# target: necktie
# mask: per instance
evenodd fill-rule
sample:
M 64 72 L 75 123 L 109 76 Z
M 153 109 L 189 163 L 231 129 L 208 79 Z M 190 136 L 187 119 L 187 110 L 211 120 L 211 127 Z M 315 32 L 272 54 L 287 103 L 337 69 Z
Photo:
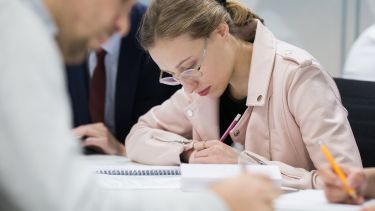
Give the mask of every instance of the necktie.
M 97 66 L 95 67 L 93 75 L 90 83 L 89 106 L 90 114 L 92 122 L 104 122 L 105 99 L 106 85 L 106 76 L 105 63 L 104 58 L 105 60 L 106 51 L 102 49 L 96 53 L 97 59 Z

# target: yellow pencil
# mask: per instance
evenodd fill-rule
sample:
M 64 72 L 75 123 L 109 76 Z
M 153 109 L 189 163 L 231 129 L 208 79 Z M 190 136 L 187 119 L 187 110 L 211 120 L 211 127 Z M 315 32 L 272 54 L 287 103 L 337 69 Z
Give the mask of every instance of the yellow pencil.
M 323 144 L 320 145 L 322 151 L 326 158 L 329 162 L 334 171 L 339 177 L 339 178 L 344 185 L 345 191 L 354 199 L 358 198 L 356 193 L 349 185 L 347 181 L 346 177 L 342 171 L 336 163 L 333 157 L 326 146 Z

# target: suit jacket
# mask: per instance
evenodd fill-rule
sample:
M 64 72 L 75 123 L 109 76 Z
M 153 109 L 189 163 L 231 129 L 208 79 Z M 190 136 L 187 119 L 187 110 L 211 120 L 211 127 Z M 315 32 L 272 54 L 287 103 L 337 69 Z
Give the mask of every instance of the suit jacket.
M 340 96 L 333 80 L 312 56 L 303 50 L 276 39 L 270 31 L 259 22 L 257 28 L 248 83 L 247 108 L 236 126 L 231 130 L 230 134 L 233 141 L 242 144 L 248 152 L 249 161 L 259 164 L 274 164 L 279 166 L 283 175 L 283 185 L 302 189 L 320 187 L 321 184 L 315 169 L 322 165 L 329 165 L 320 149 L 319 141 L 324 141 L 332 153 L 338 163 L 352 166 L 361 167 L 361 158 L 347 118 L 347 112 L 341 103 Z M 155 107 L 142 117 L 128 135 L 126 149 L 128 157 L 132 160 L 143 163 L 159 165 L 175 165 L 180 163 L 180 154 L 184 151 L 191 149 L 195 141 L 212 140 L 219 140 L 219 98 L 186 93 L 181 89 L 160 106 Z
M 147 53 L 140 46 L 136 38 L 137 34 L 137 30 L 143 14 L 146 10 L 145 6 L 138 3 L 133 8 L 131 14 L 131 28 L 128 35 L 121 40 L 121 45 L 119 55 L 115 99 L 115 136 L 120 142 L 124 141 L 126 136 L 132 127 L 137 121 L 139 117 L 145 113 L 152 107 L 160 104 L 171 96 L 179 87 L 173 87 L 161 84 L 158 81 L 160 71 L 158 67 Z M 86 63 L 79 65 L 67 67 L 67 76 L 68 88 L 71 99 L 71 103 L 74 117 L 74 126 L 91 123 L 88 104 L 89 83 L 90 77 L 89 77 Z

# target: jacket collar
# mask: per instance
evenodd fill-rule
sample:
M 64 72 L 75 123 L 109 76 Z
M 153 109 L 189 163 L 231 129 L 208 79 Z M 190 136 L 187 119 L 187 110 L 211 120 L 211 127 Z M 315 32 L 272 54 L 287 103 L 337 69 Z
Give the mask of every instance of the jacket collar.
M 262 106 L 265 104 L 272 74 L 274 66 L 276 50 L 276 39 L 272 33 L 258 20 L 256 34 L 253 46 L 253 52 L 250 69 L 247 101 L 246 102 L 247 106 Z

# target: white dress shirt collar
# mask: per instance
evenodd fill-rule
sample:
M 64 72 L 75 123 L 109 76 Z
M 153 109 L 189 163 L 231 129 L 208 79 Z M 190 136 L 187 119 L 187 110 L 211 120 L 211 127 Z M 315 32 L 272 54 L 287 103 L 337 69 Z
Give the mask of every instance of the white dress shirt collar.
M 117 34 L 112 35 L 108 41 L 101 45 L 102 49 L 103 49 L 109 54 L 112 56 L 116 57 L 115 59 L 116 61 L 119 54 L 120 45 L 122 37 L 120 34 L 116 33 Z

